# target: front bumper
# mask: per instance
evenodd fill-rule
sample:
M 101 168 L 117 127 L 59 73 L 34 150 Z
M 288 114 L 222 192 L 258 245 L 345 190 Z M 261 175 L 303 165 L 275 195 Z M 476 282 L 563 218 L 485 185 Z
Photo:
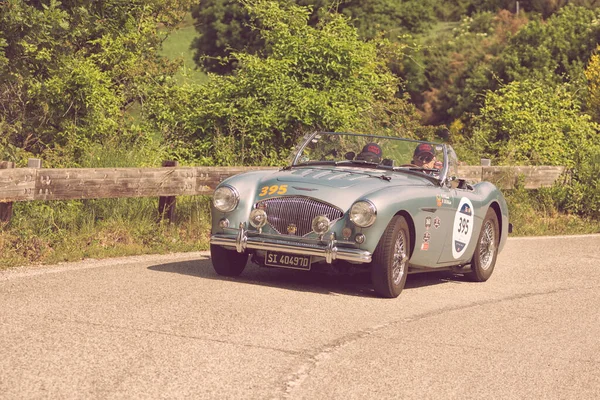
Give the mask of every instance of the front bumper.
M 309 242 L 292 242 L 266 236 L 250 234 L 242 224 L 239 229 L 235 229 L 236 233 L 229 234 L 227 233 L 213 234 L 210 240 L 210 244 L 235 248 L 239 253 L 244 253 L 247 249 L 260 250 L 267 250 L 302 255 L 323 257 L 327 263 L 331 264 L 334 260 L 343 260 L 358 263 L 369 263 L 372 259 L 372 253 L 364 250 L 354 248 L 338 247 L 338 241 L 334 238 L 319 240 L 319 243 Z

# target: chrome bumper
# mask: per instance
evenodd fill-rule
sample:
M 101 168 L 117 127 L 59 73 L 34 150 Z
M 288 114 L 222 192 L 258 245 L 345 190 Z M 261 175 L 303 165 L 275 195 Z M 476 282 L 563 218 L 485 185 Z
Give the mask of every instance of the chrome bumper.
M 332 239 L 322 240 L 321 242 L 326 244 L 315 244 L 287 242 L 258 236 L 248 236 L 248 232 L 244 227 L 240 227 L 236 234 L 215 234 L 210 237 L 210 245 L 233 247 L 240 253 L 244 253 L 247 249 L 275 251 L 300 255 L 324 257 L 327 263 L 331 264 L 335 260 L 343 260 L 360 263 L 369 263 L 372 259 L 372 254 L 365 250 L 349 248 L 338 248 L 336 239 Z

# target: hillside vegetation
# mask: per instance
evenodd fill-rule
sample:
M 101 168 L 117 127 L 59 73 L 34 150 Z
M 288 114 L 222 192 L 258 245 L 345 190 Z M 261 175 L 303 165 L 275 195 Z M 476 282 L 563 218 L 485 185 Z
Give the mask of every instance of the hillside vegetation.
M 181 165 L 283 165 L 295 141 L 306 132 L 318 129 L 364 132 L 449 142 L 465 163 L 478 164 L 481 157 L 491 158 L 495 165 L 564 165 L 569 169 L 559 185 L 547 189 L 505 191 L 517 235 L 600 232 L 600 56 L 596 55 L 600 36 L 600 12 L 591 1 L 529 1 L 517 13 L 512 0 L 455 0 L 444 2 L 429 0 L 310 1 L 226 0 L 168 0 L 91 2 L 76 0 L 67 2 L 8 0 L 0 2 L 0 158 L 24 167 L 29 157 L 42 158 L 45 167 L 156 167 L 165 159 L 177 159 Z M 209 198 L 179 198 L 176 224 L 157 224 L 155 199 L 97 200 L 15 204 L 13 221 L 0 230 L 0 266 L 150 252 L 181 251 L 207 248 Z

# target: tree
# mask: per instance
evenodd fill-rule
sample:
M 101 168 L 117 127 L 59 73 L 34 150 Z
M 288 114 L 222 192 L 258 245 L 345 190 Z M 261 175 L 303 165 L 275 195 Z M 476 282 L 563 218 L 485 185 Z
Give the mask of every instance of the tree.
M 590 120 L 589 116 L 581 113 L 578 99 L 573 96 L 571 88 L 566 84 L 557 84 L 547 81 L 538 81 L 526 80 L 512 82 L 495 92 L 488 92 L 481 113 L 477 118 L 473 140 L 474 150 L 494 160 L 497 164 L 518 165 L 553 165 L 574 166 L 580 164 L 582 159 L 587 158 L 589 151 L 600 139 L 598 132 L 600 126 Z
M 137 1 L 111 0 L 103 2 L 89 2 L 84 0 L 56 1 L 36 1 L 8 0 L 0 3 L 0 127 L 3 147 L 11 146 L 36 155 L 49 150 L 61 150 L 76 160 L 87 144 L 129 134 L 125 111 L 129 105 L 137 101 L 143 102 L 149 86 L 154 85 L 161 76 L 173 73 L 175 65 L 158 56 L 157 52 L 167 32 L 159 30 L 159 24 L 167 28 L 171 27 L 183 16 L 190 4 L 184 0 L 161 0 Z
M 488 12 L 478 13 L 466 18 L 445 38 L 435 37 L 425 43 L 422 62 L 424 79 L 419 76 L 403 76 L 409 83 L 411 96 L 424 112 L 427 123 L 449 123 L 459 118 L 466 124 L 472 115 L 476 115 L 483 104 L 486 91 L 493 91 L 513 81 L 551 79 L 556 83 L 569 82 L 576 86 L 585 86 L 584 68 L 600 37 L 600 26 L 596 22 L 600 14 L 598 10 L 590 10 L 582 7 L 566 6 L 546 20 L 534 15 L 530 21 L 523 14 L 519 17 L 503 9 L 493 16 Z M 410 82 L 422 82 L 420 86 L 411 86 Z
M 588 91 L 589 95 L 587 99 L 587 106 L 588 112 L 596 122 L 600 122 L 600 54 L 598 54 L 600 46 L 596 49 L 596 53 L 591 56 L 589 63 L 585 71 L 585 75 L 588 83 Z
M 255 20 L 250 25 L 250 16 L 240 0 L 207 0 L 201 2 L 193 8 L 192 14 L 196 21 L 196 26 L 199 36 L 192 45 L 195 50 L 195 59 L 198 65 L 209 71 L 222 74 L 229 73 L 235 68 L 237 61 L 232 53 L 241 51 L 252 54 L 262 50 L 269 51 L 255 28 L 260 26 L 260 20 Z M 349 0 L 345 1 L 323 0 L 279 0 L 274 2 L 284 4 L 289 3 L 309 7 L 309 26 L 316 26 L 323 16 L 327 16 L 330 11 L 341 13 L 347 16 L 351 24 L 356 27 L 360 36 L 365 39 L 372 39 L 381 32 L 386 32 L 391 39 L 408 32 L 414 33 L 426 30 L 434 20 L 433 0 L 371 0 L 365 1 Z
M 517 34 L 510 38 L 497 63 L 494 68 L 502 81 L 506 83 L 516 80 L 531 79 L 536 79 L 544 77 L 555 77 L 556 82 L 566 82 L 576 80 L 583 82 L 583 71 L 590 55 L 595 48 L 600 37 L 600 27 L 597 23 L 600 12 L 570 5 L 560 9 L 560 11 L 545 21 L 538 18 L 531 21 L 520 30 Z
M 527 19 L 502 10 L 495 14 L 488 12 L 477 13 L 470 17 L 464 17 L 460 24 L 442 37 L 434 36 L 424 42 L 421 54 L 405 60 L 404 64 L 410 66 L 417 64 L 412 60 L 417 59 L 420 68 L 405 69 L 406 74 L 401 75 L 407 82 L 411 97 L 423 112 L 424 122 L 431 124 L 448 124 L 459 118 L 468 119 L 468 115 L 475 114 L 482 105 L 485 90 L 497 89 L 498 81 L 493 69 L 495 60 L 503 50 L 509 38 L 527 23 Z
M 252 20 L 260 20 L 259 34 L 270 50 L 268 54 L 233 53 L 239 64 L 232 75 L 213 75 L 207 84 L 200 86 L 173 87 L 154 96 L 149 115 L 174 147 L 177 157 L 196 160 L 205 164 L 238 164 L 280 165 L 301 134 L 317 129 L 399 134 L 414 136 L 419 130 L 413 109 L 403 100 L 395 97 L 399 82 L 387 69 L 387 56 L 398 55 L 399 47 L 383 39 L 366 42 L 360 39 L 356 31 L 341 14 L 331 14 L 315 27 L 309 26 L 310 9 L 291 4 L 282 6 L 268 0 L 252 0 L 244 3 Z
M 238 0 L 207 0 L 201 2 L 193 7 L 192 13 L 199 36 L 195 38 L 192 46 L 195 50 L 194 61 L 208 71 L 219 73 L 229 73 L 237 65 L 237 61 L 231 58 L 231 51 L 244 51 L 252 54 L 265 46 L 257 32 L 249 24 L 249 16 L 245 8 Z

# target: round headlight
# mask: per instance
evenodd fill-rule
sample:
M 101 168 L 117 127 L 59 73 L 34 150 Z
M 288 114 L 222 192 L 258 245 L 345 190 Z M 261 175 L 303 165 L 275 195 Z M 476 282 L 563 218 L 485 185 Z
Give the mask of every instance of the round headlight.
M 330 220 L 325 216 L 317 216 L 313 219 L 312 224 L 312 228 L 314 232 L 320 235 L 326 233 L 329 229 Z
M 350 220 L 355 224 L 360 227 L 367 227 L 373 224 L 376 218 L 376 208 L 374 204 L 369 201 L 358 201 L 351 207 L 350 212 Z
M 213 194 L 213 204 L 216 209 L 222 212 L 229 212 L 233 210 L 237 207 L 239 200 L 239 196 L 237 191 L 233 187 L 227 186 L 220 186 Z
M 261 209 L 254 209 L 253 211 L 252 209 L 250 216 L 249 221 L 252 226 L 258 229 L 262 228 L 267 222 L 267 215 L 265 211 Z

